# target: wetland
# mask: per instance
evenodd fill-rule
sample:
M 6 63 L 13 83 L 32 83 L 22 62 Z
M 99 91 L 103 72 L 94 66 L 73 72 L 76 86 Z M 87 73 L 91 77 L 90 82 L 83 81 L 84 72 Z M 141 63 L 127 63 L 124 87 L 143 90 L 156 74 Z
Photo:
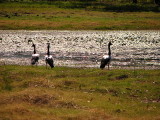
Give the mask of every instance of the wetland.
M 33 52 L 32 44 L 27 41 L 32 40 L 36 45 L 37 53 L 41 54 L 40 55 L 39 65 L 45 65 L 44 57 L 47 51 L 47 47 L 46 43 L 49 42 L 52 44 L 50 50 L 52 55 L 53 55 L 55 66 L 81 67 L 99 67 L 102 56 L 108 54 L 108 43 L 110 40 L 113 44 L 111 48 L 112 55 L 111 68 L 136 68 L 159 69 L 160 65 L 160 30 L 149 30 L 117 31 L 98 31 L 90 30 L 86 31 L 84 30 L 80 31 L 58 30 L 0 30 L 0 47 L 1 45 L 0 54 L 0 64 L 11 64 L 26 65 L 30 65 L 31 55 Z

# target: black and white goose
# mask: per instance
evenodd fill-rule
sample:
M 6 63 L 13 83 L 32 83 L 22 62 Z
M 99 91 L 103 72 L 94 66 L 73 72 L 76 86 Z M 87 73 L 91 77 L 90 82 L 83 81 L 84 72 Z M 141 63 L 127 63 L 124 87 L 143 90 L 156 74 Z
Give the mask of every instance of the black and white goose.
M 34 47 L 34 53 L 32 55 L 31 61 L 31 65 L 35 65 L 36 64 L 37 65 L 39 58 L 39 54 L 36 54 L 36 45 L 34 44 L 31 46 Z
M 110 41 L 108 44 L 108 55 L 104 55 L 102 59 L 101 58 L 101 63 L 100 68 L 103 69 L 104 69 L 106 65 L 108 65 L 108 69 L 109 69 L 109 65 L 111 60 L 111 51 L 110 47 L 112 44 Z
M 50 56 L 50 50 L 49 52 L 50 44 L 51 43 L 47 43 L 47 55 L 45 57 L 46 67 L 47 69 L 47 65 L 48 63 L 50 67 L 53 68 L 54 67 L 53 58 L 51 54 Z

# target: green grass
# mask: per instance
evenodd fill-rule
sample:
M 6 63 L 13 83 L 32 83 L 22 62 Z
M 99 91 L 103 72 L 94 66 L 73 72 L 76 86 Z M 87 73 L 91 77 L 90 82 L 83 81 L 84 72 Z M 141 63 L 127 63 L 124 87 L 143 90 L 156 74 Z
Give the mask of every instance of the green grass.
M 53 69 L 47 69 L 43 66 L 34 67 L 28 66 L 22 66 L 8 65 L 6 66 L 0 66 L 0 119 L 5 120 L 23 120 L 27 119 L 42 120 L 46 119 L 67 120 L 71 119 L 86 120 L 116 119 L 140 119 L 151 120 L 160 118 L 160 94 L 159 96 L 160 90 L 159 86 L 160 84 L 160 70 L 136 70 L 136 75 L 134 70 L 119 70 L 115 69 L 111 70 L 102 70 L 95 68 L 79 68 L 57 67 Z
M 159 30 L 160 28 L 160 13 L 158 12 L 149 11 L 135 12 L 129 12 L 126 10 L 124 10 L 128 12 L 118 12 L 114 11 L 110 12 L 103 10 L 93 10 L 90 8 L 81 8 L 63 7 L 61 8 L 57 6 L 59 5 L 53 4 L 32 2 L 30 3 L 12 3 L 6 2 L 8 3 L 0 3 L 0 29 L 3 30 L 22 30 L 20 29 L 29 30 Z M 131 7 L 127 7 L 125 8 L 129 8 Z

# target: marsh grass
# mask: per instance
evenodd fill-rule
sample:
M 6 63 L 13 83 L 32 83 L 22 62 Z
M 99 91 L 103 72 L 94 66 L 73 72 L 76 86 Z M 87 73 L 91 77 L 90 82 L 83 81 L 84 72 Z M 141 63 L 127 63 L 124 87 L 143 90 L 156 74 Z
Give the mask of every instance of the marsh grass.
M 118 12 L 114 10 L 111 12 L 100 10 L 102 11 L 90 10 L 86 9 L 88 8 L 73 8 L 57 7 L 57 5 L 56 4 L 40 3 L 33 2 L 29 3 L 16 3 L 13 2 L 9 3 L 1 3 L 0 6 L 0 29 L 22 29 L 31 30 L 40 29 L 67 30 L 121 30 L 137 30 L 148 29 L 152 30 L 153 29 L 158 29 L 159 31 L 160 25 L 159 21 L 160 17 L 160 14 L 155 12 L 150 11 L 136 12 L 130 12 L 124 11 L 126 12 L 118 11 Z M 128 8 L 132 8 L 130 7 L 125 7 Z
M 11 66 L 8 65 L 4 66 L 0 66 L 0 104 L 0 108 L 1 119 L 22 119 L 36 119 L 34 120 L 51 119 L 61 120 L 68 119 L 76 119 L 80 120 L 87 119 L 142 119 L 159 119 L 160 99 L 159 93 L 160 91 L 159 87 L 160 83 L 160 70 L 136 70 L 137 73 L 135 77 L 133 70 L 118 70 L 114 69 L 109 71 L 107 70 L 100 70 L 96 68 L 79 68 L 57 67 L 53 69 L 46 69 L 42 66 L 35 67 L 27 66 Z M 8 86 L 10 87 L 3 87 Z

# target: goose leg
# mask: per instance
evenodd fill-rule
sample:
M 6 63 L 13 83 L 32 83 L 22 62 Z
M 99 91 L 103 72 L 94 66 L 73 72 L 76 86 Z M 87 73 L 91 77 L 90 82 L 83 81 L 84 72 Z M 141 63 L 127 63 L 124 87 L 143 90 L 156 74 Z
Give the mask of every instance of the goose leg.
M 46 70 L 47 68 L 47 61 L 46 63 Z
M 108 65 L 108 71 L 109 69 L 109 63 Z

